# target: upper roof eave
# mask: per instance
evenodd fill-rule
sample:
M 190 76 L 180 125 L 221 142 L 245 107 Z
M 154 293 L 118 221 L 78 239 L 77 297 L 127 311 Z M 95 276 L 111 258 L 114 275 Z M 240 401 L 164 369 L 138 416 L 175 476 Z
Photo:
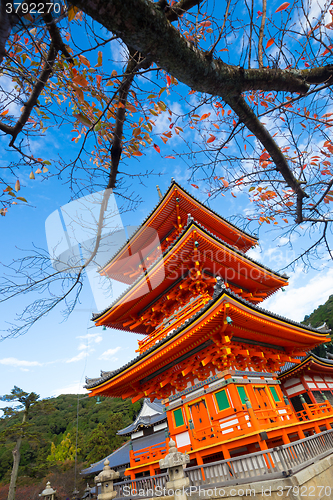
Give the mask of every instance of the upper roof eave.
M 175 241 L 172 242 L 168 248 L 164 251 L 162 255 L 152 262 L 148 269 L 146 271 L 148 274 L 151 270 L 158 262 L 163 260 L 165 256 L 169 253 L 171 248 L 177 244 L 178 242 L 190 228 L 193 225 L 205 232 L 209 236 L 213 238 L 220 243 L 230 250 L 234 252 L 244 259 L 249 261 L 262 268 L 270 273 L 287 282 L 289 276 L 284 276 L 274 271 L 265 265 L 258 262 L 254 259 L 245 255 L 240 251 L 236 249 L 216 236 L 210 232 L 198 222 L 193 219 L 191 219 L 184 227 Z M 95 322 L 113 308 L 116 304 L 120 302 L 124 296 L 142 280 L 144 274 L 141 274 L 132 284 L 128 286 L 118 298 L 113 302 L 109 306 L 99 313 L 93 314 L 92 319 Z
M 164 201 L 167 197 L 174 185 L 197 203 L 202 204 L 199 200 L 192 195 L 179 184 L 174 180 L 172 180 L 171 184 L 162 198 L 155 206 L 152 210 L 146 217 L 141 224 L 137 230 L 133 232 L 129 238 L 114 254 L 107 263 L 100 267 L 97 271 L 101 272 L 110 265 L 117 255 L 121 253 L 133 238 L 137 235 L 144 225 L 148 223 L 149 219 L 153 216 L 159 207 Z M 234 224 L 229 221 L 220 215 L 212 209 L 204 206 L 204 208 L 209 211 L 215 216 L 219 218 L 233 229 L 242 234 L 248 239 L 253 240 L 253 245 L 258 241 L 258 237 L 250 234 L 245 231 L 240 229 Z

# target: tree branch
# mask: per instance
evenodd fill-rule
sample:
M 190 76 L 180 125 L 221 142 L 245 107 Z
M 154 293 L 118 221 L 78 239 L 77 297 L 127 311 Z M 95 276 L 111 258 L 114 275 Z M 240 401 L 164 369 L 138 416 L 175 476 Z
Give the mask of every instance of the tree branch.
M 229 93 L 239 93 L 249 90 L 269 90 L 306 93 L 309 87 L 305 80 L 305 76 L 310 79 L 310 74 L 303 75 L 302 71 L 284 70 L 275 68 L 247 69 L 226 64 L 219 59 L 210 60 L 203 51 L 199 50 L 174 28 L 161 10 L 154 3 L 143 0 L 137 0 L 134 10 L 132 0 L 91 0 L 87 2 L 83 0 L 73 0 L 72 4 L 78 7 L 109 30 L 113 32 L 123 40 L 127 46 L 136 49 L 186 85 L 197 91 L 222 97 Z
M 263 42 L 264 30 L 266 18 L 266 7 L 267 5 L 266 0 L 263 0 L 263 9 L 262 13 L 261 24 L 259 32 L 258 53 L 258 58 L 259 68 L 263 68 Z
M 21 131 L 29 118 L 32 111 L 34 107 L 37 103 L 39 97 L 47 82 L 49 78 L 52 73 L 58 50 L 52 42 L 49 49 L 43 71 L 42 72 L 28 100 L 25 104 L 24 109 L 21 115 L 13 128 L 11 135 L 12 135 L 12 139 L 9 145 L 13 146 L 14 143 L 17 136 Z

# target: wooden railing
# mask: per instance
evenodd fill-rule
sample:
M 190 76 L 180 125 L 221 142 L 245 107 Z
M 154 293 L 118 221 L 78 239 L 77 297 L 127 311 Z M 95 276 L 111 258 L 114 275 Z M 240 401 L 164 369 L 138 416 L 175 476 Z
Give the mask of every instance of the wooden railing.
M 327 401 L 323 402 L 324 403 L 310 404 L 304 403 L 304 409 L 296 413 L 296 415 L 299 421 L 304 421 L 316 419 L 320 417 L 329 415 L 333 415 L 333 409 L 331 404 Z
M 154 445 L 141 449 L 137 451 L 130 450 L 130 462 L 131 466 L 136 465 L 141 462 L 142 463 L 146 463 L 159 460 L 165 456 L 167 452 L 167 446 L 165 440 L 164 442 L 158 443 Z
M 189 496 L 201 489 L 210 488 L 216 486 L 222 487 L 253 482 L 257 482 L 269 479 L 288 477 L 309 465 L 333 453 L 333 429 L 332 429 L 289 444 L 250 454 L 202 465 L 186 468 L 184 472 L 191 482 L 186 491 Z M 145 498 L 157 496 L 172 495 L 165 487 L 168 480 L 168 473 L 116 483 L 113 488 L 117 491 L 117 498 L 125 497 L 130 498 Z

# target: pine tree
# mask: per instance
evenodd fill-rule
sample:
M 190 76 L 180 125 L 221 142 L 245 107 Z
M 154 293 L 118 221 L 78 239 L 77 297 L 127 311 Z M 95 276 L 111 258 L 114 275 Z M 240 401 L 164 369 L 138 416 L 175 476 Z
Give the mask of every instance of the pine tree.
M 36 393 L 32 392 L 30 394 L 25 392 L 16 386 L 14 387 L 9 395 L 5 395 L 0 398 L 1 401 L 12 402 L 17 402 L 21 404 L 14 408 L 5 408 L 4 410 L 7 414 L 16 412 L 23 409 L 23 416 L 21 424 L 17 424 L 11 427 L 6 433 L 6 438 L 10 437 L 16 441 L 15 447 L 12 451 L 13 457 L 13 464 L 8 495 L 7 500 L 15 500 L 15 495 L 16 485 L 20 460 L 20 450 L 23 438 L 25 437 L 27 426 L 28 426 L 27 421 L 29 411 L 34 404 L 38 401 L 39 397 Z

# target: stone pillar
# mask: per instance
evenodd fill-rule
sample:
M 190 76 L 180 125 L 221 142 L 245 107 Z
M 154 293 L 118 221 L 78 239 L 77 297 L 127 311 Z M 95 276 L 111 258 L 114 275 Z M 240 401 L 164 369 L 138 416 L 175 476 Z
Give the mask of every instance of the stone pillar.
M 189 455 L 182 453 L 178 451 L 173 440 L 170 440 L 169 445 L 169 452 L 163 459 L 159 460 L 160 469 L 168 469 L 169 476 L 169 480 L 166 485 L 167 489 L 170 489 L 174 491 L 174 500 L 187 500 L 186 494 L 184 490 L 189 484 L 189 478 L 185 476 L 184 471 L 184 465 L 190 462 L 190 458 Z
M 53 490 L 49 481 L 48 481 L 46 485 L 46 487 L 39 496 L 40 497 L 44 498 L 44 500 L 55 500 L 55 496 L 56 490 Z
M 113 490 L 113 481 L 119 477 L 119 472 L 116 472 L 109 467 L 109 462 L 107 458 L 104 463 L 104 467 L 102 471 L 93 479 L 96 484 L 96 488 L 98 488 L 98 484 L 101 484 L 101 492 L 98 496 L 98 500 L 112 500 L 117 496 L 117 492 Z

